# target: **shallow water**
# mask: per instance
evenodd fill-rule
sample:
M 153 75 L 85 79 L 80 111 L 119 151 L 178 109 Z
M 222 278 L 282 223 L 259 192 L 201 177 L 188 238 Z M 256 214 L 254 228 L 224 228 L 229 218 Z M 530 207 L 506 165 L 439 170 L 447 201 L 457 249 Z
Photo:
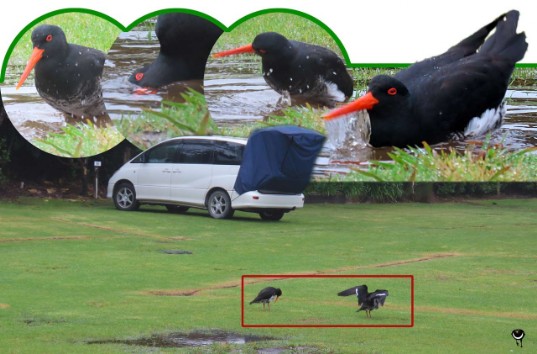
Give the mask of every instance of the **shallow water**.
M 89 341 L 88 344 L 122 344 L 152 347 L 202 347 L 220 343 L 225 344 L 242 344 L 259 341 L 274 340 L 275 338 L 265 336 L 247 335 L 216 330 L 211 332 L 174 333 L 163 335 L 152 335 L 154 336 L 135 339 L 127 339 L 123 340 L 119 339 L 99 340 Z

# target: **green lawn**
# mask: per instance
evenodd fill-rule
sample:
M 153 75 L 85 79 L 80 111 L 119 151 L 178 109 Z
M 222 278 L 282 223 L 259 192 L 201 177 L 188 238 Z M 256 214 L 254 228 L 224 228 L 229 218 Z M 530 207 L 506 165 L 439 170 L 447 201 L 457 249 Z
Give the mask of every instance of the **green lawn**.
M 234 350 L 250 354 L 261 348 L 286 348 L 295 352 L 368 353 L 502 353 L 519 350 L 509 333 L 515 328 L 523 328 L 527 333 L 523 351 L 535 352 L 537 327 L 537 276 L 537 199 L 471 201 L 459 203 L 419 204 L 415 203 L 338 205 L 307 204 L 305 208 L 286 215 L 281 222 L 261 222 L 257 215 L 237 212 L 233 220 L 213 220 L 204 212 L 193 211 L 185 215 L 169 214 L 161 207 L 144 207 L 138 212 L 119 212 L 107 201 L 94 202 L 22 199 L 0 202 L 0 353 L 86 353 L 149 352 L 153 349 L 122 344 L 87 344 L 87 341 L 126 340 L 166 333 L 219 330 L 272 337 L 277 340 L 210 346 L 208 351 L 225 353 Z M 408 274 L 415 278 L 415 326 L 403 328 L 241 328 L 241 276 L 253 274 L 378 275 Z M 245 321 L 254 324 L 409 324 L 409 282 L 403 279 L 289 278 L 280 280 L 245 282 Z M 337 292 L 362 283 L 370 284 L 370 290 L 385 288 L 391 292 L 384 307 L 372 312 L 372 319 L 366 319 L 364 312 L 356 313 L 356 298 L 336 296 Z M 283 296 L 267 312 L 259 305 L 247 304 L 261 288 L 270 285 L 282 288 Z M 193 254 L 166 254 L 162 250 L 187 250 Z M 172 348 L 160 348 L 160 352 L 173 352 Z M 185 348 L 174 351 L 192 352 Z

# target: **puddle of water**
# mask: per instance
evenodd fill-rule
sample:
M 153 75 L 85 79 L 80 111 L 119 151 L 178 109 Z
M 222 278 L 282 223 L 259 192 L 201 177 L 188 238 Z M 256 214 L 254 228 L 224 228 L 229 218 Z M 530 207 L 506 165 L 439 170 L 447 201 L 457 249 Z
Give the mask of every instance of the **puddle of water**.
M 141 346 L 152 347 L 170 348 L 179 347 L 201 347 L 216 344 L 236 344 L 240 345 L 252 342 L 262 341 L 275 340 L 276 338 L 266 336 L 250 335 L 221 331 L 217 330 L 218 331 L 204 332 L 178 333 L 174 333 L 163 335 L 154 335 L 150 337 L 123 340 L 117 339 L 88 341 L 87 344 L 121 344 Z

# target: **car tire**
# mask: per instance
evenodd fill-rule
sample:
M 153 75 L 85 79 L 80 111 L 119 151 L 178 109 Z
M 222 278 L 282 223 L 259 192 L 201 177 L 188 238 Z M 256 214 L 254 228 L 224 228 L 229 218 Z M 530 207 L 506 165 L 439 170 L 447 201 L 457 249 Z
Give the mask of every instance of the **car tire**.
M 225 219 L 233 217 L 234 211 L 231 206 L 231 200 L 227 192 L 220 190 L 214 190 L 209 196 L 207 200 L 207 207 L 209 214 L 212 218 L 219 219 Z
M 117 209 L 123 211 L 133 211 L 139 209 L 139 203 L 136 199 L 136 193 L 134 187 L 131 183 L 125 183 L 120 184 L 115 188 L 113 196 L 114 204 Z
M 284 214 L 284 212 L 279 210 L 271 210 L 269 211 L 263 211 L 259 213 L 260 216 L 262 220 L 273 221 L 277 221 L 281 220 Z
M 189 207 L 176 205 L 166 205 L 167 210 L 172 213 L 177 213 L 179 214 L 187 212 L 189 209 Z

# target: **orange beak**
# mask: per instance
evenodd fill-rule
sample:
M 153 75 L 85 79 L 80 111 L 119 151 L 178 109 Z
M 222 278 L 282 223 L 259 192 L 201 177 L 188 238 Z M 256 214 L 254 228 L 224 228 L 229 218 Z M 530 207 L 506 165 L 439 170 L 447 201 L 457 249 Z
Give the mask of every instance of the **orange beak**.
M 27 78 L 37 63 L 42 57 L 44 52 L 44 49 L 39 49 L 38 47 L 34 47 L 33 51 L 25 69 L 15 89 L 19 89 Z
M 247 45 L 243 46 L 233 49 L 216 53 L 212 55 L 214 57 L 212 58 L 217 58 L 234 55 L 238 54 L 249 53 L 255 53 L 255 51 L 251 43 Z
M 352 102 L 349 103 L 331 111 L 323 115 L 323 119 L 328 121 L 339 117 L 348 114 L 361 110 L 369 110 L 373 108 L 373 106 L 379 103 L 378 99 L 375 98 L 371 92 L 367 92 L 365 95 Z
M 279 298 L 279 297 L 278 295 L 274 301 L 275 304 L 278 300 Z

